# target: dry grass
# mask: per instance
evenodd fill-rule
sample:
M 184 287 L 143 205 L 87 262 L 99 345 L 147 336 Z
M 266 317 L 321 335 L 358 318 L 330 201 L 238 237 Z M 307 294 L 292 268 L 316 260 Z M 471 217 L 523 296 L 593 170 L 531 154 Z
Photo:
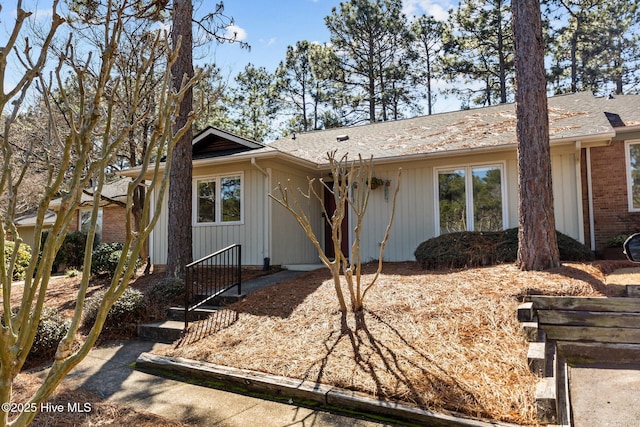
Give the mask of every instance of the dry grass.
M 535 424 L 534 390 L 538 379 L 529 372 L 526 363 L 527 346 L 515 314 L 517 306 L 525 294 L 538 293 L 561 295 L 618 295 L 621 289 L 617 284 L 605 284 L 605 274 L 628 263 L 606 263 L 598 265 L 570 264 L 549 272 L 521 272 L 512 265 L 444 272 L 424 272 L 414 263 L 385 264 L 384 273 L 367 298 L 363 315 L 357 319 L 351 314 L 344 316 L 339 312 L 334 288 L 327 271 L 320 270 L 254 293 L 207 320 L 193 324 L 190 333 L 167 354 L 268 373 L 314 381 L 368 393 L 373 396 L 408 402 L 424 409 L 459 412 L 472 416 L 522 424 Z

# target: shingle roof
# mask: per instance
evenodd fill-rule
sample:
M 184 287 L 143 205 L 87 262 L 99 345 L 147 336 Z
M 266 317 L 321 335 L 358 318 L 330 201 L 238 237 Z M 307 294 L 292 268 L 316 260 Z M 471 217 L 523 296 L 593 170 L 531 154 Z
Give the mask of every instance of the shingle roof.
M 128 183 L 132 182 L 130 178 L 121 178 L 113 182 L 104 185 L 101 193 L 103 197 L 112 200 L 126 204 L 127 198 Z M 93 201 L 93 189 L 87 189 L 81 196 L 81 205 L 91 204 Z M 62 198 L 58 198 L 51 201 L 49 205 L 50 208 L 56 208 L 60 205 Z
M 384 158 L 412 155 L 445 153 L 471 149 L 489 149 L 503 147 L 512 147 L 516 145 L 516 121 L 515 104 L 502 104 L 496 106 L 431 115 L 395 121 L 381 122 L 366 125 L 310 132 L 282 138 L 271 143 L 268 147 L 320 164 L 326 163 L 326 153 L 338 149 L 338 156 L 347 153 L 353 155 L 360 154 L 365 157 Z M 550 97 L 548 103 L 551 141 L 587 139 L 597 137 L 612 137 L 616 133 L 604 112 L 608 110 L 618 111 L 626 125 L 640 123 L 639 95 L 626 95 L 612 100 L 594 97 L 590 92 Z M 337 141 L 345 135 L 349 135 L 347 140 Z
M 30 213 L 17 218 L 16 218 L 14 222 L 16 226 L 20 227 L 24 227 L 35 226 L 37 221 L 37 213 Z M 55 212 L 49 210 L 45 212 L 43 220 L 43 225 L 53 225 L 56 219 L 56 215 Z

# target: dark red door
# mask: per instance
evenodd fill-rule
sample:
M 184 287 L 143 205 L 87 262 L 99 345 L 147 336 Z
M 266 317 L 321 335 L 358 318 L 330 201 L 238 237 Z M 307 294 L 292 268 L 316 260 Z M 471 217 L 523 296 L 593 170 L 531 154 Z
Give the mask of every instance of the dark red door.
M 330 258 L 335 258 L 335 253 L 332 239 L 332 235 L 330 223 L 331 218 L 336 208 L 336 204 L 334 196 L 325 188 L 324 197 L 325 206 L 328 216 L 325 223 L 325 254 Z M 348 218 L 349 208 L 347 203 L 345 201 L 345 216 L 343 220 L 341 228 L 342 232 L 342 237 L 341 248 L 345 257 L 350 258 L 349 231 L 349 223 Z

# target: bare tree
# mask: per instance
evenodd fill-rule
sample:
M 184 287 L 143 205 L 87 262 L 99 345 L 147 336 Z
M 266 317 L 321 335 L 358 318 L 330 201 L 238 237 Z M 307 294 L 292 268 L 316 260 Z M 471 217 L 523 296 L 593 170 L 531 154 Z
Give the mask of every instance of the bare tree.
M 549 129 L 544 62 L 544 42 L 542 32 L 540 4 L 538 0 L 512 0 L 515 45 L 516 99 L 519 188 L 519 238 L 517 263 L 522 270 L 542 270 L 559 266 L 559 256 L 554 218 L 549 137 Z
M 374 285 L 382 270 L 384 251 L 394 219 L 397 197 L 400 186 L 401 169 L 398 172 L 395 190 L 393 194 L 391 215 L 380 245 L 377 270 L 372 280 L 366 284 L 362 283 L 361 235 L 363 228 L 363 223 L 368 205 L 373 175 L 373 157 L 366 162 L 360 155 L 358 161 L 349 161 L 346 154 L 337 161 L 335 152 L 327 154 L 333 182 L 327 182 L 321 178 L 318 186 L 315 179 L 309 179 L 307 192 L 297 189 L 301 196 L 308 200 L 315 199 L 320 203 L 328 225 L 331 229 L 333 248 L 335 256 L 332 260 L 326 253 L 313 230 L 311 220 L 299 202 L 294 190 L 279 184 L 277 188 L 278 196 L 268 195 L 290 212 L 302 228 L 317 250 L 322 263 L 331 271 L 340 308 L 343 313 L 347 313 L 347 303 L 342 291 L 341 272 L 343 272 L 349 293 L 352 311 L 361 312 L 366 294 Z M 348 236 L 342 236 L 342 225 L 348 208 L 355 217 L 354 238 L 349 255 L 342 252 L 342 240 Z M 335 198 L 336 209 L 330 216 L 324 202 L 324 188 Z
M 36 415 L 30 408 L 37 409 L 53 392 L 68 372 L 85 357 L 98 338 L 110 308 L 128 286 L 144 241 L 157 221 L 168 178 L 175 141 L 192 125 L 189 120 L 179 132 L 170 132 L 180 101 L 191 82 L 185 82 L 179 90 L 172 90 L 171 74 L 167 71 L 156 87 L 158 98 L 155 110 L 144 109 L 141 97 L 133 97 L 128 114 L 137 120 L 124 120 L 125 126 L 115 126 L 114 99 L 121 81 L 115 76 L 114 65 L 121 48 L 120 42 L 129 4 L 126 0 L 107 3 L 103 16 L 109 18 L 93 24 L 102 30 L 104 44 L 98 55 L 79 58 L 70 35 L 50 80 L 45 79 L 43 71 L 54 35 L 64 21 L 57 13 L 58 1 L 54 0 L 50 28 L 38 51 L 26 38 L 24 51 L 13 50 L 29 15 L 18 1 L 16 22 L 7 45 L 0 52 L 0 75 L 4 79 L 10 51 L 25 69 L 16 86 L 8 92 L 0 91 L 0 106 L 5 117 L 0 148 L 2 163 L 0 179 L 0 193 L 7 196 L 8 206 L 0 215 L 0 283 L 2 287 L 2 332 L 0 336 L 0 402 L 12 402 L 12 382 L 20 371 L 32 346 L 47 295 L 47 290 L 54 258 L 70 228 L 76 210 L 80 205 L 82 190 L 92 183 L 96 184 L 84 262 L 84 273 L 78 289 L 76 304 L 67 334 L 60 342 L 53 363 L 41 385 L 10 425 L 28 425 Z M 127 140 L 130 128 L 144 118 L 153 119 L 153 130 L 146 153 L 128 189 L 126 236 L 123 253 L 99 309 L 95 323 L 82 342 L 76 336 L 82 319 L 85 299 L 90 279 L 91 250 L 94 239 L 102 188 L 105 181 L 107 166 L 111 164 L 120 146 Z M 15 194 L 20 192 L 33 150 L 21 151 L 18 159 L 10 143 L 14 135 L 13 123 L 31 86 L 36 83 L 51 114 L 48 123 L 51 149 L 48 153 L 47 181 L 38 205 L 35 232 L 35 247 L 43 246 L 41 256 L 32 256 L 27 271 L 19 307 L 11 307 L 12 278 L 19 246 L 22 240 L 15 226 Z M 150 197 L 144 201 L 143 212 L 151 220 L 136 233 L 131 222 L 132 194 L 145 176 L 156 192 L 155 205 Z M 141 50 L 139 66 L 135 71 L 134 84 L 139 84 L 154 62 L 148 52 L 165 51 L 168 65 L 176 61 L 176 54 L 170 52 L 165 35 L 159 33 L 148 40 L 152 48 Z M 57 91 L 68 128 L 55 127 L 51 102 L 54 87 L 63 88 L 64 78 L 72 74 L 78 86 L 77 96 L 69 97 L 61 90 Z M 45 241 L 41 243 L 44 217 L 50 201 L 61 194 L 62 201 L 56 219 Z M 5 240 L 9 233 L 15 238 L 16 248 L 8 260 L 4 253 Z M 8 425 L 9 414 L 4 405 L 0 411 L 0 426 Z M 162 162 L 166 155 L 166 166 L 163 173 Z

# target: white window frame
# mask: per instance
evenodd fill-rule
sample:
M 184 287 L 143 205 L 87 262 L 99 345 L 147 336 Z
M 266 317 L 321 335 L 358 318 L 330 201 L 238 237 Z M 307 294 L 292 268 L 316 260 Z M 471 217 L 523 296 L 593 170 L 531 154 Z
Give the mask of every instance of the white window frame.
M 193 222 L 193 226 L 215 226 L 238 225 L 244 224 L 244 172 L 237 172 L 235 173 L 230 173 L 202 176 L 193 179 L 192 186 L 193 195 L 192 200 Z M 221 181 L 226 178 L 235 178 L 239 176 L 240 182 L 240 221 L 222 221 L 222 206 Z M 215 213 L 215 217 L 213 222 L 198 222 L 198 183 L 204 181 L 215 181 L 215 204 L 216 208 Z
M 96 223 L 96 236 L 99 242 L 103 241 L 102 240 L 104 221 L 104 210 L 101 206 L 98 209 L 98 217 Z M 82 218 L 84 214 L 88 214 L 90 221 L 93 208 L 91 207 L 85 207 L 87 208 L 82 208 L 78 210 L 78 231 L 83 232 L 82 227 L 83 223 L 82 222 Z
M 466 209 L 467 231 L 475 231 L 473 204 L 472 169 L 482 167 L 496 167 L 500 169 L 501 175 L 502 220 L 503 231 L 509 228 L 508 219 L 508 207 L 506 181 L 506 162 L 502 161 L 497 162 L 477 163 L 468 163 L 434 168 L 434 196 L 435 194 L 434 212 L 435 236 L 440 236 L 440 211 L 439 180 L 439 173 L 443 171 L 450 171 L 458 169 L 465 169 L 465 195 Z
M 625 166 L 627 186 L 627 190 L 628 212 L 640 212 L 640 207 L 635 208 L 633 205 L 633 181 L 631 173 L 630 154 L 631 146 L 636 145 L 640 145 L 640 140 L 635 140 L 631 141 L 625 141 Z

